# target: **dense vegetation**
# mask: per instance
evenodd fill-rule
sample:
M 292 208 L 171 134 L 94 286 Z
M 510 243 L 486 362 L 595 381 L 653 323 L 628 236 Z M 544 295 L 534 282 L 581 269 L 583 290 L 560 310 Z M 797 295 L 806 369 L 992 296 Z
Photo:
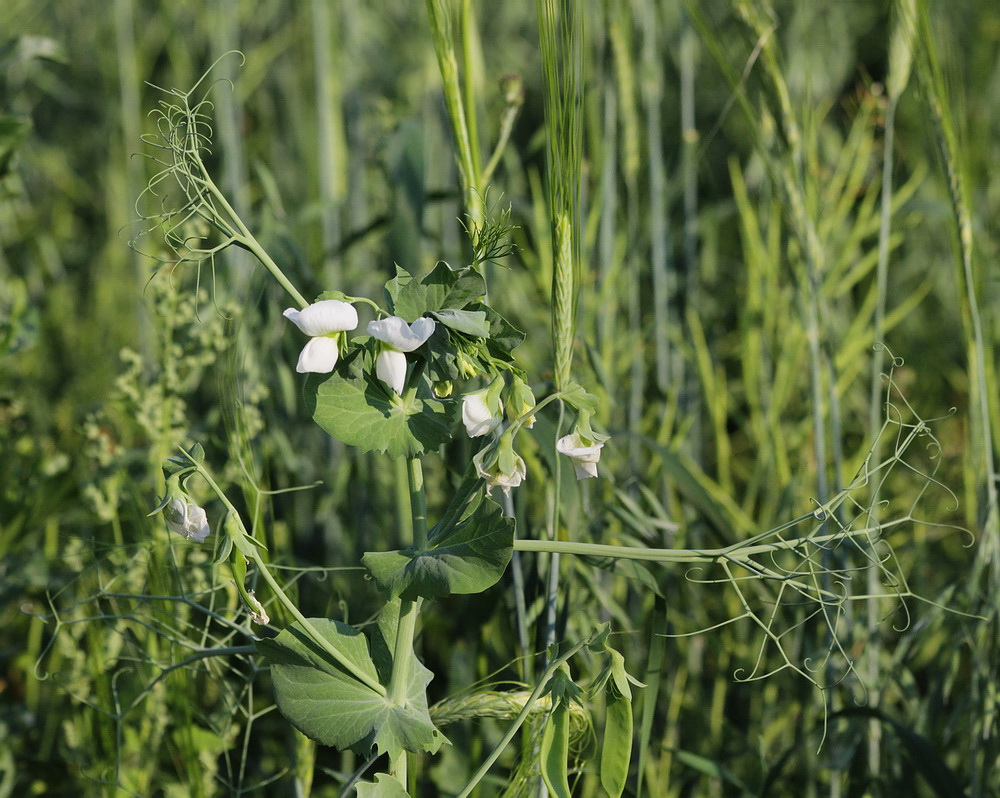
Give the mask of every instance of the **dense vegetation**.
M 179 262 L 156 229 L 156 108 L 206 74 L 212 142 L 207 168 L 255 237 L 307 298 L 332 290 L 379 299 L 397 264 L 416 275 L 470 260 L 477 221 L 494 220 L 514 253 L 484 266 L 490 304 L 527 335 L 515 354 L 539 399 L 571 374 L 599 399 L 595 420 L 609 433 L 597 479 L 578 482 L 555 465 L 554 440 L 567 430 L 553 402 L 522 447 L 527 477 L 505 505 L 521 537 L 698 551 L 804 539 L 763 557 L 775 580 L 730 561 L 655 563 L 517 552 L 499 585 L 426 604 L 417 649 L 431 672 L 431 713 L 453 744 L 417 761 L 409 775 L 418 795 L 456 794 L 494 747 L 543 668 L 548 637 L 571 646 L 605 622 L 634 677 L 635 741 L 626 795 L 991 795 L 1000 792 L 997 697 L 1000 542 L 995 461 L 1000 430 L 998 244 L 1000 133 L 1000 6 L 975 0 L 872 2 L 757 0 L 580 2 L 581 29 L 546 41 L 533 4 L 434 0 L 422 3 L 251 2 L 6 0 L 0 10 L 0 795 L 337 795 L 363 760 L 308 741 L 282 719 L 229 568 L 214 562 L 215 536 L 199 547 L 170 534 L 153 510 L 164 491 L 162 462 L 197 440 L 223 489 L 266 542 L 274 572 L 308 615 L 362 623 L 379 609 L 379 591 L 361 566 L 362 553 L 392 548 L 408 517 L 405 464 L 331 440 L 309 417 L 295 363 L 302 341 L 280 316 L 289 300 L 248 251 L 229 249 L 201 262 Z M 527 794 L 537 788 L 537 718 L 492 769 L 477 794 Z M 572 727 L 570 777 L 577 795 L 602 795 L 594 758 L 605 711 L 587 700 Z M 425 459 L 429 515 L 440 514 L 477 444 L 461 435 Z M 551 210 L 569 191 L 575 204 L 575 333 L 567 337 L 565 297 L 553 297 L 561 252 Z M 584 655 L 573 663 L 573 679 L 590 685 L 602 665 Z M 581 100 L 553 114 L 553 100 L 575 75 Z M 180 245 L 194 248 L 213 234 L 206 224 Z M 815 593 L 793 587 L 807 573 Z M 213 522 L 221 508 L 202 495 Z

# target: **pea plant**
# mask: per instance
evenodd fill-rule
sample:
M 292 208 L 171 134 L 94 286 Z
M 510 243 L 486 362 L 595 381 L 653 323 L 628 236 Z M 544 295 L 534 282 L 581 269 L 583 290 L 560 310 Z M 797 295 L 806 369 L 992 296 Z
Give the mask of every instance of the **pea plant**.
M 803 619 L 781 616 L 781 607 L 815 607 L 809 615 L 829 628 L 827 659 L 843 653 L 836 636 L 847 601 L 874 597 L 850 595 L 851 554 L 880 573 L 885 597 L 911 596 L 881 533 L 913 518 L 885 522 L 852 497 L 882 481 L 916 440 L 933 440 L 924 421 L 889 412 L 883 434 L 896 438 L 893 453 L 878 465 L 866 460 L 855 480 L 840 493 L 784 525 L 718 549 L 656 549 L 515 536 L 515 523 L 501 502 L 527 478 L 526 463 L 518 451 L 540 414 L 556 410 L 572 420 L 555 438 L 554 454 L 573 467 L 578 480 L 598 478 L 601 456 L 609 438 L 596 421 L 598 397 L 566 376 L 549 384 L 521 368 L 516 353 L 525 336 L 494 307 L 485 276 L 487 264 L 509 256 L 509 213 L 483 214 L 468 223 L 471 257 L 462 266 L 440 262 L 424 275 L 397 268 L 378 298 L 353 296 L 337 285 L 310 299 L 301 294 L 235 211 L 207 169 L 211 103 L 204 77 L 189 91 L 169 90 L 154 115 L 157 133 L 146 139 L 160 168 L 145 196 L 157 198 L 157 212 L 146 216 L 175 255 L 168 262 L 207 263 L 229 246 L 249 251 L 291 298 L 291 307 L 274 309 L 274 320 L 303 343 L 295 368 L 302 375 L 304 407 L 321 431 L 351 448 L 405 462 L 410 515 L 390 550 L 366 552 L 361 561 L 384 601 L 376 623 L 358 627 L 332 618 L 306 617 L 281 582 L 264 546 L 214 477 L 211 454 L 200 444 L 188 445 L 164 462 L 165 493 L 157 508 L 169 530 L 197 544 L 215 541 L 217 565 L 228 564 L 242 603 L 255 628 L 254 651 L 269 668 L 277 707 L 293 726 L 316 743 L 354 752 L 369 763 L 384 755 L 385 770 L 356 788 L 361 796 L 406 796 L 410 757 L 438 752 L 449 741 L 432 719 L 426 692 L 433 675 L 414 652 L 421 614 L 434 611 L 434 601 L 452 595 L 481 593 L 503 580 L 515 550 L 685 566 L 691 579 L 734 590 L 744 614 L 762 633 L 761 655 L 749 680 L 789 667 L 811 681 L 819 671 L 803 666 L 785 644 L 782 622 L 794 629 Z M 611 625 L 603 623 L 581 640 L 551 644 L 533 686 L 515 696 L 511 724 L 458 795 L 470 794 L 529 719 L 543 724 L 536 750 L 537 772 L 553 795 L 569 796 L 570 728 L 581 709 L 604 704 L 598 764 L 601 786 L 612 797 L 623 794 L 629 774 L 633 735 L 632 689 L 641 685 L 627 670 L 624 656 L 611 645 Z M 423 466 L 426 457 L 458 439 L 469 439 L 471 456 L 438 517 L 429 517 Z M 192 480 L 202 480 L 225 510 L 222 519 L 212 519 L 193 497 Z M 597 677 L 584 684 L 575 682 L 571 662 L 582 652 L 602 663 Z M 278 630 L 252 587 L 263 582 L 289 624 Z M 360 330 L 358 307 L 375 317 Z M 779 664 L 769 671 L 763 664 L 776 651 Z M 890 374 L 886 407 L 894 407 Z
M 297 304 L 282 311 L 292 334 L 306 336 L 295 370 L 305 376 L 304 394 L 309 414 L 323 431 L 347 445 L 405 461 L 410 503 L 409 534 L 394 551 L 368 552 L 362 562 L 386 598 L 376 626 L 367 632 L 336 620 L 305 617 L 283 589 L 262 556 L 264 549 L 213 477 L 202 446 L 195 444 L 164 462 L 165 495 L 158 507 L 169 530 L 200 544 L 212 533 L 205 510 L 193 500 L 186 486 L 196 475 L 205 481 L 226 510 L 216 562 L 228 562 L 250 620 L 266 629 L 271 619 L 247 584 L 251 565 L 294 622 L 273 636 L 260 634 L 256 652 L 269 663 L 278 707 L 295 727 L 316 742 L 363 755 L 388 754 L 388 771 L 377 776 L 377 787 L 359 786 L 359 794 L 404 795 L 408 754 L 437 751 L 447 740 L 430 719 L 425 691 L 433 675 L 414 654 L 414 637 L 424 602 L 445 596 L 483 592 L 501 580 L 513 553 L 514 523 L 490 493 L 496 488 L 507 494 L 525 480 L 527 470 L 516 444 L 546 405 L 561 403 L 575 412 L 575 425 L 555 446 L 575 466 L 577 478 L 595 478 L 606 435 L 593 427 L 596 398 L 575 382 L 538 400 L 514 353 L 525 336 L 487 302 L 483 265 L 507 254 L 508 213 L 471 229 L 472 262 L 457 268 L 441 261 L 426 275 L 414 276 L 400 267 L 385 285 L 382 302 L 329 289 L 310 302 L 295 288 L 234 211 L 206 169 L 209 99 L 191 100 L 198 86 L 188 92 L 171 91 L 156 113 L 158 134 L 149 139 L 163 168 L 149 185 L 153 196 L 167 179 L 181 189 L 184 201 L 154 218 L 180 261 L 204 262 L 231 245 L 251 251 Z M 608 664 L 595 689 L 606 692 L 621 727 L 606 739 L 604 779 L 616 795 L 623 789 L 631 743 L 630 682 L 622 656 L 608 646 L 608 626 L 563 652 L 553 649 L 547 669 L 524 705 L 524 716 L 511 728 L 508 741 L 543 695 L 552 711 L 543 740 L 542 759 L 556 763 L 542 772 L 557 793 L 565 784 L 568 708 L 580 692 L 567 678 L 566 662 L 584 646 L 605 656 Z M 481 442 L 440 519 L 428 519 L 422 460 L 459 435 Z M 368 305 L 376 316 L 361 333 L 356 305 Z

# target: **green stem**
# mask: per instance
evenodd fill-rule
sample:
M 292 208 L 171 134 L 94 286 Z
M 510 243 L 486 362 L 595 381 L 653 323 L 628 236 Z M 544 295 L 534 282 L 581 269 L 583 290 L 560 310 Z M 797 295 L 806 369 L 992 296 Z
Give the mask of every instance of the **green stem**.
M 286 277 L 282 271 L 259 243 L 241 219 L 206 171 L 202 176 L 206 187 L 217 201 L 226 211 L 238 232 L 235 242 L 247 249 L 254 255 L 274 278 L 299 305 L 304 308 L 310 304 Z
M 741 545 L 718 548 L 698 549 L 645 548 L 565 541 L 555 541 L 531 539 L 518 539 L 514 541 L 514 549 L 519 551 L 552 552 L 594 557 L 677 563 L 710 563 L 725 559 L 738 562 L 765 553 L 792 550 L 806 543 L 817 546 L 851 537 L 869 536 L 872 529 L 847 530 L 800 539 L 781 540 L 755 545 Z
M 407 461 L 407 474 L 410 496 L 412 525 L 413 529 L 413 545 L 420 549 L 426 548 L 427 541 L 426 495 L 424 489 L 424 483 L 420 458 L 412 458 Z
M 721 548 L 693 549 L 640 548 L 576 542 L 529 539 L 515 539 L 513 545 L 515 551 L 559 553 L 607 559 L 611 558 L 663 563 L 715 564 L 730 562 L 747 569 L 756 577 L 777 580 L 818 600 L 841 602 L 843 596 L 832 590 L 791 578 L 787 572 L 771 570 L 752 558 L 762 555 L 795 550 L 806 546 L 815 549 L 856 537 L 868 538 L 873 530 L 867 528 L 839 530 L 833 533 L 788 540 L 782 539 L 751 545 L 756 541 L 780 531 L 773 530 L 737 544 Z M 810 514 L 795 521 L 804 521 L 815 517 Z M 853 600 L 864 599 L 872 596 L 851 596 Z
M 495 147 L 488 162 L 481 175 L 481 182 L 484 186 L 490 181 L 508 143 L 514 127 L 514 123 L 519 113 L 520 104 L 506 106 L 501 119 L 500 129 Z
M 547 648 L 555 644 L 559 591 L 560 569 L 560 551 L 552 550 L 550 558 L 545 600 L 546 608 L 544 632 L 544 640 Z M 555 460 L 555 473 L 554 478 L 547 487 L 551 498 L 551 527 L 549 531 L 550 542 L 555 542 L 558 537 L 561 518 L 561 480 L 562 458 L 556 455 Z M 565 404 L 560 402 L 556 433 L 557 439 L 563 434 Z
M 388 698 L 391 705 L 400 707 L 406 704 L 409 691 L 412 666 L 415 656 L 413 645 L 421 600 L 401 600 L 393 653 L 393 668 L 388 690 Z M 427 539 L 426 498 L 420 457 L 406 460 L 410 500 L 411 522 L 413 533 L 412 543 L 418 548 L 425 548 Z M 401 782 L 406 783 L 407 765 L 407 755 L 405 751 L 390 762 L 390 770 Z
M 388 693 L 388 697 L 391 703 L 396 706 L 405 706 L 410 681 L 411 663 L 414 657 L 413 648 L 413 642 L 416 630 L 416 623 L 421 603 L 419 599 L 415 601 L 402 600 L 400 604 L 400 611 L 396 637 L 394 645 L 393 670 Z
M 415 657 L 413 645 L 421 600 L 412 601 L 406 600 L 401 601 L 393 654 L 393 668 L 387 697 L 391 706 L 400 707 L 406 706 L 413 661 Z M 404 749 L 398 756 L 390 759 L 389 772 L 403 784 L 407 782 L 408 754 Z
M 333 646 L 317 631 L 283 590 L 271 574 L 255 547 L 249 547 L 248 558 L 253 561 L 262 577 L 288 612 L 294 617 L 316 645 L 329 655 L 350 674 L 368 687 L 382 696 L 386 695 L 386 688 L 375 679 L 359 669 L 337 649 Z M 230 514 L 236 518 L 243 533 L 249 536 L 237 511 L 207 470 L 185 452 L 192 464 L 222 502 Z

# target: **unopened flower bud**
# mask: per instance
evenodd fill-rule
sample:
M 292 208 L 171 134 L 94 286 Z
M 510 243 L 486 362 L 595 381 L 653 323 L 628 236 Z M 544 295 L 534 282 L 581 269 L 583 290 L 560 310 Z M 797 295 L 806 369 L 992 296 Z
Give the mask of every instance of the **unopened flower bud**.
M 513 437 L 509 432 L 502 435 L 496 444 L 484 448 L 472 459 L 478 474 L 485 479 L 490 487 L 500 486 L 507 495 L 511 488 L 520 486 L 526 476 L 526 466 L 524 460 L 513 450 Z
M 535 398 L 531 389 L 521 378 L 515 375 L 507 395 L 506 408 L 508 419 L 512 422 L 524 417 L 529 416 L 522 424 L 529 429 L 534 425 L 535 417 L 532 413 L 536 405 Z
M 176 496 L 169 500 L 163 509 L 163 515 L 169 530 L 178 534 L 185 538 L 201 543 L 210 535 L 210 529 L 205 510 L 192 502 L 185 496 Z

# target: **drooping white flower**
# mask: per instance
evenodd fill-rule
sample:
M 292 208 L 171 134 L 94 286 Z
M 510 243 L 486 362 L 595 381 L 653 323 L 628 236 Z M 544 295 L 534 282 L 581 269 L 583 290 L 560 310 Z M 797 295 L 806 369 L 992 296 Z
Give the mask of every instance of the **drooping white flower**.
M 301 351 L 295 370 L 300 373 L 327 373 L 333 370 L 339 357 L 340 338 L 343 332 L 356 329 L 358 325 L 358 313 L 351 304 L 338 300 L 323 300 L 312 304 L 301 310 L 289 307 L 282 314 L 291 321 L 304 333 L 312 337 Z
M 558 452 L 569 457 L 575 467 L 577 479 L 594 478 L 598 476 L 597 465 L 605 441 L 585 438 L 577 429 L 571 434 L 560 438 L 556 443 L 556 448 Z
M 376 376 L 398 394 L 402 394 L 406 378 L 407 363 L 405 353 L 414 351 L 428 340 L 435 330 L 436 323 L 432 318 L 422 317 L 408 325 L 402 317 L 393 316 L 368 323 L 367 332 L 381 342 L 383 347 L 376 359 Z
M 503 378 L 498 378 L 486 388 L 463 395 L 463 401 L 462 412 L 463 422 L 470 437 L 480 437 L 493 432 L 499 425 L 503 418 L 503 405 L 499 395 L 503 385 Z
M 500 486 L 505 494 L 509 494 L 511 488 L 518 487 L 526 477 L 526 463 L 513 449 L 512 435 L 503 434 L 496 445 L 490 445 L 481 450 L 473 457 L 473 462 L 480 477 L 486 480 L 489 487 Z
M 185 538 L 201 543 L 209 536 L 210 530 L 205 509 L 181 497 L 174 497 L 163 508 L 163 515 L 169 530 L 178 534 Z

